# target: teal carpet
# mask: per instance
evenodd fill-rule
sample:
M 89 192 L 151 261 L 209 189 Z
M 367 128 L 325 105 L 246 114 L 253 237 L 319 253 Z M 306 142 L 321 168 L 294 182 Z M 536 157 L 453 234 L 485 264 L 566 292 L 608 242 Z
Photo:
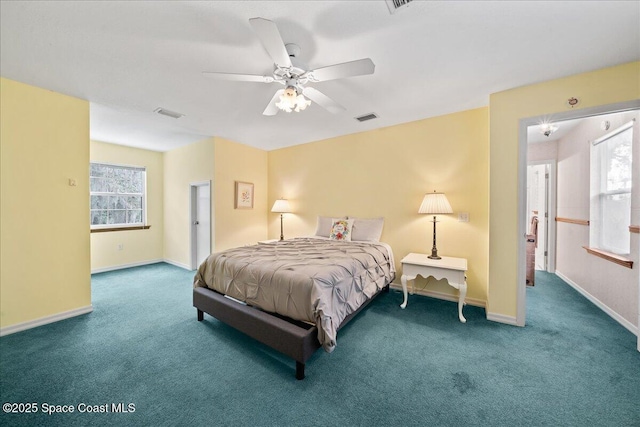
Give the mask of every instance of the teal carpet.
M 305 381 L 294 380 L 294 362 L 205 315 L 205 322 L 197 322 L 191 291 L 193 273 L 163 263 L 92 276 L 93 313 L 0 338 L 1 403 L 37 403 L 38 414 L 0 414 L 1 426 L 72 425 L 204 426 L 640 426 L 640 354 L 636 350 L 636 338 L 554 275 L 538 273 L 535 287 L 528 289 L 528 327 L 519 328 L 486 321 L 484 309 L 466 306 L 467 325 L 458 322 L 456 304 L 425 297 L 411 296 L 406 310 L 400 310 L 401 294 L 393 291 L 381 296 L 338 334 L 338 346 L 332 355 L 319 350 L 307 364 Z M 74 413 L 42 414 L 44 405 L 73 405 Z M 111 410 L 113 404 L 130 412 L 113 413 L 79 412 L 79 409 Z

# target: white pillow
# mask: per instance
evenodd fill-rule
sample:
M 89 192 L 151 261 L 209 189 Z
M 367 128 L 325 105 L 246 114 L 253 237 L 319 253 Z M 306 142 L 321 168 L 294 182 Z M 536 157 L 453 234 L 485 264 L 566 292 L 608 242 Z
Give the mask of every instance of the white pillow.
M 317 218 L 317 225 L 315 235 L 325 237 L 329 237 L 333 221 L 331 217 L 319 216 Z
M 369 219 L 363 218 L 353 218 L 354 222 L 351 238 L 352 241 L 370 241 L 379 242 L 381 237 L 384 221 L 383 216 L 378 218 L 373 218 Z
M 315 235 L 323 237 L 329 237 L 334 220 L 332 217 L 322 216 L 317 216 L 317 225 Z
M 329 238 L 333 240 L 344 241 L 351 241 L 351 237 L 353 225 L 353 219 L 333 219 L 333 221 L 330 233 Z

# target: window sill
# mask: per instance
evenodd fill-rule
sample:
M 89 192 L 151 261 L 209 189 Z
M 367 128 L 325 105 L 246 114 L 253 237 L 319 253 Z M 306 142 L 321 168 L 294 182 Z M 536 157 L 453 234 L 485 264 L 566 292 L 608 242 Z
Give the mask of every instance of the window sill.
M 119 231 L 141 230 L 145 230 L 150 228 L 152 226 L 148 225 L 145 225 L 141 226 L 127 226 L 123 227 L 101 228 L 94 228 L 90 229 L 90 233 L 112 232 Z
M 633 261 L 619 255 L 614 254 L 594 248 L 586 247 L 588 246 L 582 246 L 588 253 L 599 257 L 617 264 L 631 269 L 633 268 Z

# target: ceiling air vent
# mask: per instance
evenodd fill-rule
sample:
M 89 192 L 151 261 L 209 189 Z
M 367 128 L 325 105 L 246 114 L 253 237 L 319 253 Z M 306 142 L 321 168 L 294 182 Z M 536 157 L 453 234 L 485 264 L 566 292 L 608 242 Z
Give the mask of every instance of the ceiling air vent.
M 391 14 L 394 14 L 398 9 L 402 8 L 406 8 L 408 5 L 412 0 L 386 0 L 387 5 Z
M 369 120 L 378 118 L 378 116 L 374 113 L 370 113 L 359 117 L 357 117 L 355 119 L 361 122 L 363 122 Z
M 177 119 L 182 117 L 185 115 L 180 113 L 179 113 L 168 110 L 162 108 L 158 108 L 153 111 L 156 113 Z

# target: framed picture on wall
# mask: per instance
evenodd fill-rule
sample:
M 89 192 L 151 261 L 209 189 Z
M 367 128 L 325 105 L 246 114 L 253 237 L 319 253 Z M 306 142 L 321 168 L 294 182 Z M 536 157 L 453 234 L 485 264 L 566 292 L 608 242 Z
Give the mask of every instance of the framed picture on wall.
M 235 181 L 235 205 L 234 205 L 236 209 L 253 209 L 254 192 L 254 184 L 245 182 Z

